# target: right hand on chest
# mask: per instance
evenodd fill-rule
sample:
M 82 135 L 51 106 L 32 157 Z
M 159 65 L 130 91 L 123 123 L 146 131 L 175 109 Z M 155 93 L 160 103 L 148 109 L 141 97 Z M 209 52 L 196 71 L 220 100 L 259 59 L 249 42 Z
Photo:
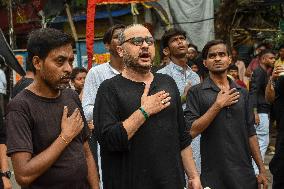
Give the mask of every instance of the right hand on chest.
M 70 142 L 80 133 L 84 125 L 82 117 L 80 112 L 78 108 L 75 109 L 71 116 L 67 117 L 68 111 L 68 107 L 65 106 L 63 112 L 61 123 L 61 130 L 62 128 L 61 134 L 64 138 Z

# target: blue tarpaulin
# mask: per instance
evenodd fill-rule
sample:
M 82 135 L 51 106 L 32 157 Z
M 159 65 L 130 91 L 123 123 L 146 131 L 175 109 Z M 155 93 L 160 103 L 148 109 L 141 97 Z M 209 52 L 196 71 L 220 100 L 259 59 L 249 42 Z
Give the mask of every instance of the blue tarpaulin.
M 111 16 L 114 17 L 122 16 L 127 14 L 131 13 L 131 11 L 130 7 L 122 9 L 119 10 L 111 11 Z M 109 17 L 109 13 L 106 11 L 98 11 L 95 16 L 96 19 L 102 19 L 107 18 Z M 50 23 L 57 23 L 68 22 L 68 20 L 66 16 L 58 16 Z M 72 17 L 73 21 L 76 22 L 81 21 L 85 21 L 86 19 L 86 15 L 76 15 Z

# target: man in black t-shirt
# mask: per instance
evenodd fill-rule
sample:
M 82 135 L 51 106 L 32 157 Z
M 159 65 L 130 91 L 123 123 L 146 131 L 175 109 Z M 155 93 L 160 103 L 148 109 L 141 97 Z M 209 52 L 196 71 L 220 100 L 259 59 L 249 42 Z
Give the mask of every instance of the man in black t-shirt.
M 266 87 L 265 96 L 266 99 L 271 103 L 273 103 L 274 112 L 274 116 L 276 121 L 277 129 L 278 133 L 277 134 L 275 149 L 275 154 L 271 161 L 269 165 L 270 170 L 273 176 L 273 189 L 280 189 L 284 188 L 284 148 L 284 106 L 284 66 L 279 65 L 275 67 Z
M 88 142 L 89 130 L 84 116 L 79 98 L 75 91 L 66 88 L 69 84 L 74 56 L 72 47 L 73 39 L 71 36 L 55 29 L 46 28 L 34 31 L 30 34 L 27 47 L 28 55 L 28 62 L 32 62 L 35 69 L 35 73 L 34 82 L 21 92 L 8 104 L 5 124 L 7 128 L 7 154 L 11 157 L 17 182 L 25 189 L 98 189 L 99 184 L 96 166 L 90 150 Z
M 265 89 L 268 82 L 268 71 L 274 66 L 275 60 L 275 55 L 273 51 L 269 50 L 262 50 L 259 55 L 259 66 L 254 70 L 251 78 L 250 87 L 250 100 L 252 103 L 255 119 L 255 125 L 257 136 L 262 157 L 263 162 L 264 158 L 269 142 L 269 113 L 271 112 L 271 108 L 270 104 L 266 101 L 265 96 Z M 255 173 L 258 174 L 258 169 L 255 163 L 254 164 Z

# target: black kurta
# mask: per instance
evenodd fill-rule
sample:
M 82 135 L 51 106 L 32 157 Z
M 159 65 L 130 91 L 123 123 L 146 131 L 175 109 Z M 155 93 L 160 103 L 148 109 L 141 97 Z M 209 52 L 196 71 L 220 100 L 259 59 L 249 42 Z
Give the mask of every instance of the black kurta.
M 181 157 L 181 150 L 190 145 L 191 141 L 190 135 L 185 129 L 185 124 L 178 90 L 174 81 L 171 77 L 161 74 L 155 74 L 154 79 L 150 87 L 149 95 L 153 95 L 159 91 L 164 90 L 170 93 L 171 99 L 171 105 L 157 114 L 153 115 L 148 119 L 144 123 L 129 141 L 126 132 L 121 122 L 125 120 L 140 107 L 141 97 L 145 87 L 144 83 L 135 82 L 118 75 L 110 79 L 103 82 L 98 89 L 94 110 L 94 123 L 98 136 L 101 149 L 103 184 L 105 189 L 183 189 L 184 185 L 184 172 Z
M 253 125 L 253 115 L 252 108 L 250 108 L 248 97 L 248 92 L 230 80 L 230 88 L 236 88 L 240 95 L 239 101 L 235 104 L 229 107 L 223 108 L 208 127 L 201 135 L 201 177 L 202 185 L 210 187 L 214 189 L 254 189 L 257 187 L 256 178 L 252 165 L 250 148 L 249 147 L 249 137 L 255 134 L 255 129 Z M 213 104 L 220 90 L 209 77 L 204 80 L 204 83 L 194 86 L 190 89 L 187 101 L 187 107 L 185 111 L 186 123 L 191 126 L 194 121 L 204 115 Z
M 274 115 L 276 120 L 278 133 L 277 136 L 275 148 L 275 154 L 273 158 L 270 163 L 270 170 L 273 175 L 274 185 L 275 181 L 281 183 L 281 186 L 276 185 L 275 188 L 279 188 L 284 186 L 284 180 L 283 182 L 284 174 L 284 78 L 282 75 L 276 82 L 275 90 L 276 96 L 276 98 L 274 104 Z

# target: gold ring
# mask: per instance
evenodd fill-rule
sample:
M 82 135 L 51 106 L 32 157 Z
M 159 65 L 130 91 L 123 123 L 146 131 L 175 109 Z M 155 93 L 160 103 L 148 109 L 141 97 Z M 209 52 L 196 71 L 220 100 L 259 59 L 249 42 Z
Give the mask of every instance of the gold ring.
M 161 103 L 164 104 L 165 104 L 164 100 L 161 100 Z

